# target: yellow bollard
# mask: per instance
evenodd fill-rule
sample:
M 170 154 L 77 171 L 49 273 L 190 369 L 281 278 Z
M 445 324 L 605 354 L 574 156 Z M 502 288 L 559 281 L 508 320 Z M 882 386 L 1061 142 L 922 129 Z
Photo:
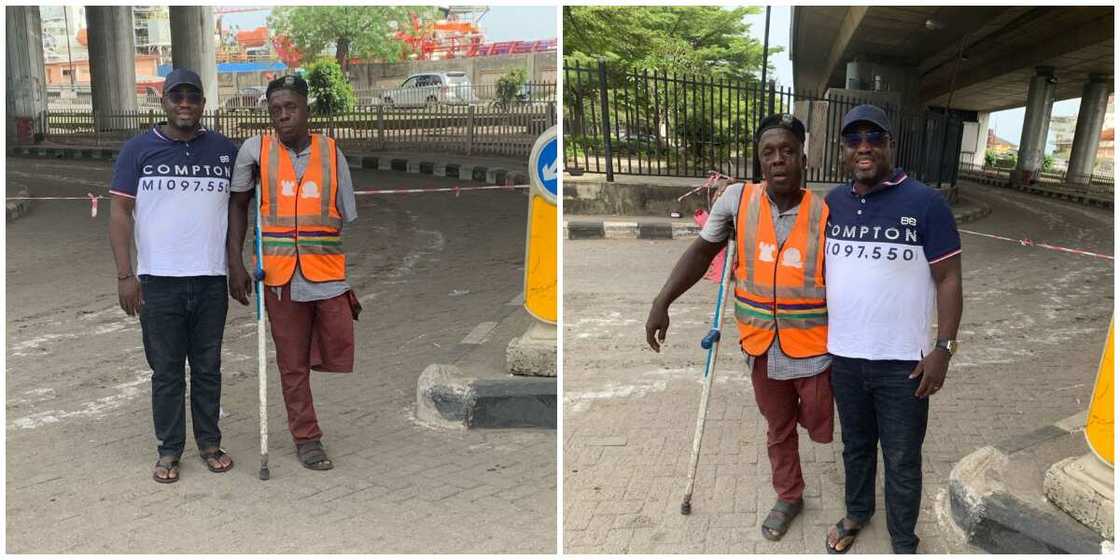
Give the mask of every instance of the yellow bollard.
M 1085 429 L 1085 434 L 1090 447 L 1096 456 L 1110 466 L 1114 466 L 1114 392 L 1113 388 L 1114 372 L 1114 319 L 1110 324 L 1108 335 L 1095 381 Z
M 525 309 L 536 319 L 554 325 L 557 320 L 557 174 L 557 148 L 556 127 L 552 126 L 537 139 L 532 150 L 530 160 L 530 192 L 528 224 L 526 242 L 524 287 Z

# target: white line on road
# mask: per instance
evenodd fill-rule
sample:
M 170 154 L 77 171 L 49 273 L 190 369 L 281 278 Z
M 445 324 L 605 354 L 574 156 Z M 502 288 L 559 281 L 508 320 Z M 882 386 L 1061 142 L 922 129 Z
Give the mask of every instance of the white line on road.
M 121 407 L 128 401 L 138 396 L 142 393 L 151 376 L 151 372 L 145 368 L 132 371 L 136 376 L 133 380 L 113 386 L 118 393 L 80 404 L 81 408 L 69 411 L 61 410 L 50 410 L 38 412 L 15 419 L 8 427 L 19 429 L 33 429 L 41 426 L 60 422 L 66 419 L 77 417 L 102 417 L 106 413 Z
M 461 342 L 461 344 L 481 344 L 486 341 L 489 335 L 498 324 L 495 322 L 484 322 L 477 325 Z

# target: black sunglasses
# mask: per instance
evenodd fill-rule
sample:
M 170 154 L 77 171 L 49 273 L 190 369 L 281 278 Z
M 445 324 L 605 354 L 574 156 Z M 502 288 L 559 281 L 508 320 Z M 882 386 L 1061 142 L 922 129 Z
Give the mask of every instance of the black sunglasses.
M 192 104 L 196 105 L 202 103 L 203 99 L 203 95 L 201 93 L 192 91 L 188 92 L 174 91 L 166 94 L 166 98 L 173 104 L 178 104 L 185 100 Z
M 874 130 L 865 133 L 855 132 L 846 133 L 842 135 L 843 142 L 850 148 L 856 148 L 865 140 L 872 146 L 878 147 L 884 145 L 889 137 L 889 132 Z

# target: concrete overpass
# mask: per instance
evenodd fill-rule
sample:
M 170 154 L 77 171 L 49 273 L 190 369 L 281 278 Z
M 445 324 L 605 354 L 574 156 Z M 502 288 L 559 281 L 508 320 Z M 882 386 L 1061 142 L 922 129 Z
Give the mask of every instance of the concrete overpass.
M 119 122 L 131 122 L 120 116 L 136 112 L 133 24 L 131 8 L 118 6 L 91 6 L 86 9 L 88 33 L 93 110 L 99 130 L 115 130 L 124 126 Z M 8 6 L 6 10 L 6 62 L 7 138 L 18 143 L 37 142 L 35 131 L 44 130 L 47 105 L 41 22 L 38 6 Z M 205 89 L 204 94 L 211 103 L 218 103 L 215 26 L 212 6 L 173 6 L 169 8 L 172 49 L 172 66 L 190 68 L 199 73 Z
M 948 107 L 967 120 L 975 113 L 977 138 L 965 138 L 963 143 L 978 142 L 980 149 L 971 149 L 982 162 L 988 112 L 1027 106 L 1019 162 L 1024 179 L 1039 171 L 1053 101 L 1082 97 L 1070 168 L 1072 179 L 1089 179 L 1108 96 L 1112 92 L 1114 30 L 1112 6 L 797 6 L 792 9 L 790 55 L 793 62 L 794 88 L 825 98 L 831 93 L 876 92 L 909 111 Z

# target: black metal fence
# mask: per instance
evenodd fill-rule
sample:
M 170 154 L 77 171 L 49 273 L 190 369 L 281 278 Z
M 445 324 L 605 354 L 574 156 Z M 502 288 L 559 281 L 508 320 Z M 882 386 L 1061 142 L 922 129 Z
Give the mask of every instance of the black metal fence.
M 678 75 L 655 71 L 629 72 L 601 62 L 596 66 L 569 65 L 564 67 L 564 162 L 567 169 L 606 174 L 611 181 L 614 174 L 703 177 L 715 170 L 733 177 L 760 179 L 754 163 L 753 138 L 757 123 L 766 115 L 777 112 L 794 113 L 807 127 L 808 182 L 842 182 L 848 178 L 839 147 L 840 120 L 846 111 L 868 100 L 844 96 L 818 97 L 775 85 Z M 886 104 L 896 142 L 894 163 L 927 184 L 950 185 L 956 182 L 963 125 L 959 115 L 933 111 L 907 112 Z
M 556 122 L 556 109 L 553 103 L 535 103 L 500 108 L 477 106 L 436 106 L 407 110 L 379 107 L 328 116 L 313 116 L 310 120 L 311 129 L 326 131 L 343 146 L 372 151 L 410 149 L 476 155 L 527 157 L 537 137 Z M 110 144 L 126 140 L 166 118 L 161 111 L 141 111 L 110 115 L 95 115 L 91 112 L 58 112 L 48 111 L 43 136 L 54 142 Z M 202 125 L 237 141 L 269 131 L 272 127 L 269 114 L 259 111 L 217 111 L 203 114 Z
M 1112 173 L 1096 172 L 1088 177 L 1072 178 L 1068 171 L 1042 171 L 1029 177 L 1024 182 L 1080 191 L 1098 193 L 1114 193 L 1115 179 Z M 1006 167 L 987 165 L 980 165 L 964 162 L 960 163 L 960 174 L 966 178 L 974 178 L 981 177 L 998 180 L 999 182 L 1010 183 L 1015 175 L 1022 172 L 1011 167 Z

